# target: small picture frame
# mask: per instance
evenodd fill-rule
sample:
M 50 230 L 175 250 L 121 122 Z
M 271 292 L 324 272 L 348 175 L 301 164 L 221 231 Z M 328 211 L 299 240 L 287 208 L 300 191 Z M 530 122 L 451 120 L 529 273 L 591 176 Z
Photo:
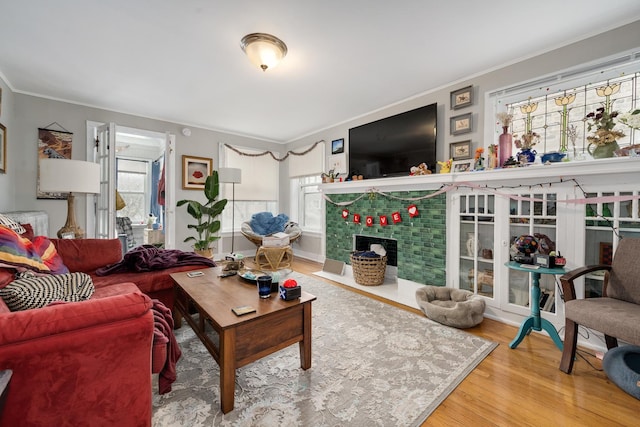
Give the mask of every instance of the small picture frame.
M 212 168 L 213 160 L 214 159 L 184 155 L 182 157 L 183 166 L 182 183 L 182 189 L 188 189 L 203 190 L 204 188 L 207 177 L 212 174 Z
M 473 105 L 473 86 L 469 86 L 450 92 L 450 97 L 451 109 L 455 110 Z
M 331 150 L 331 154 L 333 155 L 341 153 L 345 152 L 344 151 L 344 138 L 340 138 L 342 139 L 337 139 L 332 141 Z
M 453 160 L 460 160 L 467 159 L 471 158 L 471 140 L 465 140 L 467 141 L 462 141 L 450 144 L 450 154 L 449 158 Z
M 465 160 L 461 160 L 453 161 L 452 164 L 451 172 L 455 173 L 458 172 L 468 172 L 472 171 L 473 167 L 473 159 L 467 159 Z
M 5 125 L 0 124 L 0 173 L 6 173 L 6 156 L 7 138 L 7 134 Z
M 471 132 L 473 124 L 472 121 L 472 113 L 469 113 L 461 115 L 450 117 L 450 135 L 456 135 L 463 134 Z

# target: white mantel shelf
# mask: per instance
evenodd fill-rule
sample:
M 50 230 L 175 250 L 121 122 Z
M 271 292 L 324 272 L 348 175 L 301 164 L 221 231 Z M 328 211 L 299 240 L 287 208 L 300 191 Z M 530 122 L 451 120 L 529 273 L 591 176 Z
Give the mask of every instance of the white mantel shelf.
M 472 172 L 424 175 L 340 182 L 321 184 L 322 191 L 327 194 L 361 193 L 373 189 L 384 191 L 436 190 L 445 184 L 458 184 L 471 183 L 480 185 L 485 184 L 502 184 L 506 183 L 533 184 L 554 179 L 561 179 L 565 180 L 595 178 L 606 176 L 608 180 L 614 178 L 625 183 L 640 182 L 640 157 L 615 158 L 555 163 L 547 165 L 533 165 L 526 167 L 511 168 Z

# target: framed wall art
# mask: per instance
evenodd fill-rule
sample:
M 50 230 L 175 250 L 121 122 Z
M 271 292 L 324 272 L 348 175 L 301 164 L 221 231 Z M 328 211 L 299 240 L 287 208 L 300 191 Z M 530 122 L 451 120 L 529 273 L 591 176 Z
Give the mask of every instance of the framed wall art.
M 451 109 L 455 110 L 458 109 L 470 106 L 473 104 L 473 86 L 469 86 L 464 88 L 459 89 L 450 93 L 450 97 Z
M 44 128 L 38 128 L 38 145 L 37 150 L 38 164 L 40 159 L 46 158 L 65 159 L 72 159 L 72 147 L 73 133 L 66 130 L 58 130 L 50 129 L 51 125 L 55 124 L 62 127 L 55 122 Z M 40 186 L 39 167 L 38 165 L 37 190 L 37 199 L 67 199 L 67 193 L 50 193 L 40 191 Z
M 340 138 L 342 139 L 337 139 L 332 141 L 331 152 L 332 156 L 333 155 L 345 152 L 344 151 L 344 138 Z
M 463 141 L 450 144 L 450 154 L 449 158 L 453 160 L 460 160 L 467 159 L 471 158 L 471 141 L 469 140 Z
M 472 132 L 472 113 L 468 113 L 462 115 L 454 116 L 450 118 L 450 131 L 451 135 L 457 135 Z
M 6 173 L 6 148 L 7 144 L 6 127 L 0 123 L 0 173 Z
M 451 171 L 455 173 L 456 172 L 468 172 L 472 170 L 473 168 L 473 164 L 474 160 L 472 159 L 465 159 L 467 160 L 463 160 L 453 161 Z
M 183 170 L 182 179 L 182 189 L 204 189 L 205 183 L 208 176 L 212 174 L 213 159 L 193 156 L 182 155 Z

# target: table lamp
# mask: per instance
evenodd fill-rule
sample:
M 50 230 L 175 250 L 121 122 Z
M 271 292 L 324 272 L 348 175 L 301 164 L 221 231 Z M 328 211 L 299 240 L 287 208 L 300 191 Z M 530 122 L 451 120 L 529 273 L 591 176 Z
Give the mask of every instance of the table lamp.
M 235 259 L 234 250 L 234 238 L 235 232 L 234 228 L 235 210 L 235 183 L 241 183 L 241 169 L 237 168 L 220 168 L 218 171 L 219 178 L 219 182 L 224 183 L 232 183 L 232 236 L 231 257 Z
M 57 233 L 58 238 L 70 237 L 73 232 L 73 238 L 79 239 L 84 237 L 84 231 L 76 224 L 74 206 L 74 193 L 82 193 L 95 194 L 100 193 L 100 164 L 84 161 L 54 158 L 40 159 L 39 166 L 39 187 L 40 191 L 50 193 L 68 193 L 67 201 L 68 207 L 66 223 Z

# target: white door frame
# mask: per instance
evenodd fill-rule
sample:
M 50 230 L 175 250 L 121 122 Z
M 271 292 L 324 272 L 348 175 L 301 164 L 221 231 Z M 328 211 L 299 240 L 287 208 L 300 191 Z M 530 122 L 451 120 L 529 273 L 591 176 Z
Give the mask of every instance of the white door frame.
M 165 146 L 165 217 L 166 224 L 165 235 L 165 248 L 175 248 L 175 217 L 176 179 L 175 172 L 176 168 L 175 151 L 175 145 L 176 141 L 175 136 L 169 132 L 164 132 Z M 87 161 L 95 162 L 94 154 L 95 152 L 95 140 L 97 128 L 105 123 L 86 120 Z M 86 208 L 86 223 L 87 237 L 95 237 L 95 226 L 96 204 L 94 197 L 92 204 L 89 198 Z M 152 132 L 156 134 L 162 134 L 162 132 L 154 131 L 146 131 L 139 129 L 143 132 Z M 114 177 L 109 175 L 109 179 L 113 186 L 114 181 Z M 113 215 L 115 216 L 115 204 Z

